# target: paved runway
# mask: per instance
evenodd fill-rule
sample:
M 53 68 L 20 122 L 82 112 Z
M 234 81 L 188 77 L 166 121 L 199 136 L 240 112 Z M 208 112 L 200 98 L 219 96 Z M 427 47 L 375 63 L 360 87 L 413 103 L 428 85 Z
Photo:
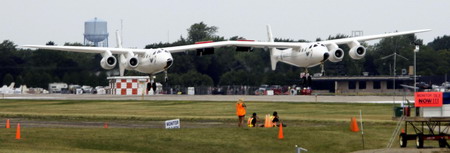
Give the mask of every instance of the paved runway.
M 135 96 L 111 95 L 99 95 L 85 94 L 81 95 L 65 94 L 18 94 L 8 95 L 4 94 L 1 98 L 6 99 L 29 99 L 52 100 L 159 100 L 182 101 L 235 101 L 242 97 L 246 101 L 257 101 L 280 102 L 334 102 L 357 103 L 393 103 L 395 98 L 395 103 L 400 103 L 405 98 L 402 96 L 396 96 L 394 99 L 394 96 L 325 96 L 319 95 L 319 96 L 285 95 L 266 96 L 258 95 L 157 95 Z M 415 101 L 413 96 L 405 96 L 411 102 Z

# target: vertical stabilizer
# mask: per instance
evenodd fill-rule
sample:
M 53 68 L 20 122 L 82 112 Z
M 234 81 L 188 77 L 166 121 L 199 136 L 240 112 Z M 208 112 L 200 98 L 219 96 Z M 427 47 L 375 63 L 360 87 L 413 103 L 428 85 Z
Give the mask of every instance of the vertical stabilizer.
M 275 56 L 275 52 L 279 51 L 275 48 L 269 48 L 270 50 L 270 56 L 271 66 L 272 70 L 275 70 L 276 69 L 276 65 L 278 61 L 275 57 L 274 54 Z M 274 40 L 271 29 L 270 25 L 267 25 L 267 29 L 268 39 L 269 42 L 274 42 Z
M 11 82 L 10 86 L 7 88 L 14 89 L 15 83 L 16 82 Z
M 122 39 L 121 38 L 118 30 L 116 30 L 116 38 L 117 48 L 122 48 Z
M 126 58 L 124 54 L 120 54 L 119 57 L 119 70 L 120 76 L 124 76 L 125 69 L 126 63 Z
M 274 42 L 274 39 L 272 34 L 271 27 L 270 25 L 267 25 L 267 29 L 268 39 L 269 42 Z

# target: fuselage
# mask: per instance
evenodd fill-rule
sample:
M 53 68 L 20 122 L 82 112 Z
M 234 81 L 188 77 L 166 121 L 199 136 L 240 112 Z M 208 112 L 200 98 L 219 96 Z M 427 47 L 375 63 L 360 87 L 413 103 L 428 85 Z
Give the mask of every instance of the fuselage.
M 327 47 L 325 45 L 318 43 L 306 43 L 301 45 L 301 47 L 297 49 L 295 48 L 288 48 L 283 50 L 277 49 L 274 55 L 278 61 L 286 63 L 294 66 L 307 68 L 316 66 L 327 60 L 329 55 Z M 143 55 L 138 55 L 139 61 L 139 66 L 135 70 L 143 73 L 154 74 L 162 72 L 168 69 L 173 63 L 173 58 L 170 52 L 163 49 L 150 49 Z
M 166 70 L 173 64 L 173 58 L 171 54 L 171 53 L 166 50 L 162 49 L 150 49 L 143 55 L 138 55 L 139 63 L 139 65 L 135 70 L 139 72 L 151 74 L 155 74 Z
M 329 55 L 327 47 L 323 44 L 319 43 L 304 43 L 306 44 L 302 44 L 299 48 L 288 48 L 283 50 L 277 49 L 275 51 L 274 55 L 277 60 L 294 66 L 307 68 L 316 66 L 328 59 Z

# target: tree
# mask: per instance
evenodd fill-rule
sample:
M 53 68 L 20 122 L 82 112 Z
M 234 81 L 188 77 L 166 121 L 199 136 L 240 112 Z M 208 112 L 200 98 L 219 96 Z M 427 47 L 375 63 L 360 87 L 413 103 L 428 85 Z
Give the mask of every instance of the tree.
M 52 41 L 50 41 L 45 44 L 51 46 L 57 45 Z
M 21 77 L 20 75 L 16 77 L 15 82 L 17 86 L 24 85 L 24 81 L 22 77 L 22 75 Z
M 450 50 L 450 36 L 445 35 L 441 37 L 439 37 L 439 36 L 433 40 L 433 41 L 428 44 L 428 46 L 433 48 L 435 51 L 442 50 Z
M 8 85 L 12 83 L 13 81 L 14 83 L 14 79 L 13 76 L 9 73 L 7 73 L 3 78 L 3 83 L 4 85 Z
M 216 31 L 217 33 L 218 28 L 214 26 L 207 26 L 205 23 L 201 22 L 199 23 L 193 24 L 188 30 L 187 28 L 188 34 L 188 41 L 193 42 L 191 43 L 195 42 L 202 41 L 214 38 L 215 36 Z

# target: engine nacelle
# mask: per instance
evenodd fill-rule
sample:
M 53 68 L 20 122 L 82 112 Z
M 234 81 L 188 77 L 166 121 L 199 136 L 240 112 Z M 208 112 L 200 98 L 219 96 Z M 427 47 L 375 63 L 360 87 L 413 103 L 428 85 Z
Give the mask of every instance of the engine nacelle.
M 350 49 L 349 54 L 352 59 L 360 59 L 364 57 L 366 53 L 366 48 L 360 45 L 358 46 L 356 46 Z
M 334 62 L 338 62 L 342 61 L 342 60 L 344 56 L 344 51 L 342 49 L 338 48 L 334 50 L 332 50 L 328 53 L 330 53 L 330 57 L 328 59 L 329 61 Z
M 131 57 L 127 59 L 126 62 L 127 62 L 126 69 L 134 69 L 138 67 L 139 63 L 139 59 L 136 57 Z
M 113 56 L 106 56 L 105 58 L 104 56 L 100 62 L 101 67 L 104 69 L 105 69 L 109 70 L 114 68 L 117 62 L 117 59 Z

